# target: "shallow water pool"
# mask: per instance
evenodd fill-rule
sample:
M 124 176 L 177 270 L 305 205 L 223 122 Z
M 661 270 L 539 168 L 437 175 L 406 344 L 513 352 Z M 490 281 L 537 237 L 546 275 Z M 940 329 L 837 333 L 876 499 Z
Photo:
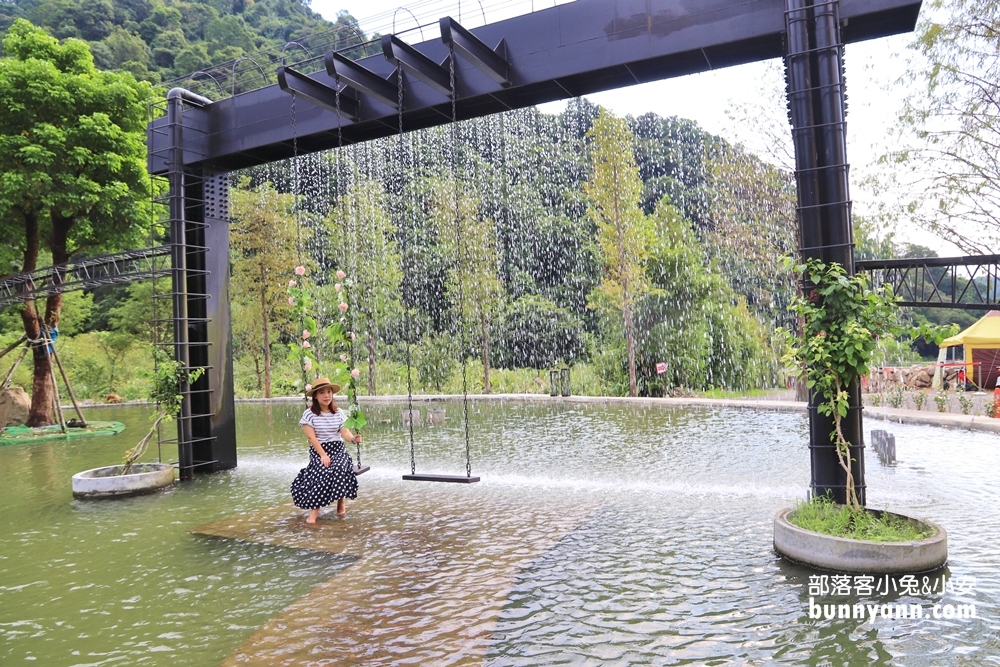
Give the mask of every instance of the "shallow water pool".
M 809 475 L 805 416 L 749 410 L 470 401 L 470 452 L 478 486 L 403 483 L 398 476 L 410 470 L 409 432 L 400 424 L 402 405 L 373 406 L 363 457 L 374 469 L 362 477 L 359 499 L 351 504 L 343 539 L 372 534 L 363 558 L 293 546 L 190 535 L 189 528 L 287 502 L 287 485 L 308 456 L 298 426 L 300 403 L 238 405 L 239 468 L 179 485 L 163 494 L 113 501 L 76 501 L 68 482 L 73 472 L 114 462 L 145 432 L 149 411 L 132 407 L 94 410 L 96 418 L 124 421 L 129 427 L 122 435 L 0 448 L 0 665 L 218 665 L 311 593 L 346 582 L 371 577 L 385 609 L 420 601 L 403 578 L 385 578 L 383 568 L 414 556 L 431 575 L 466 566 L 491 587 L 490 571 L 516 564 L 480 611 L 474 603 L 481 589 L 449 594 L 468 597 L 453 624 L 432 622 L 418 610 L 400 626 L 390 652 L 355 664 L 622 665 L 719 664 L 1000 665 L 1000 483 L 1000 436 L 866 420 L 866 429 L 885 428 L 896 434 L 898 465 L 889 468 L 867 461 L 868 504 L 934 520 L 949 530 L 950 564 L 943 574 L 954 590 L 913 596 L 894 592 L 860 598 L 862 602 L 921 604 L 929 611 L 924 619 L 829 620 L 809 618 L 810 571 L 778 560 L 771 547 L 773 513 L 804 497 Z M 465 438 L 460 403 L 444 403 L 445 424 L 414 427 L 417 472 L 465 474 Z M 546 520 L 554 522 L 550 537 L 512 561 L 510 542 L 519 529 L 519 512 L 543 534 Z M 476 628 L 477 652 L 451 659 L 431 658 L 436 640 L 460 641 L 467 628 Z M 930 619 L 932 604 L 975 605 L 975 619 Z M 422 531 L 422 553 L 409 554 L 400 546 L 408 528 Z M 257 657 L 281 654 L 281 636 L 257 643 Z M 374 632 L 379 619 L 358 620 L 360 632 Z M 819 602 L 856 602 L 857 597 L 826 597 Z

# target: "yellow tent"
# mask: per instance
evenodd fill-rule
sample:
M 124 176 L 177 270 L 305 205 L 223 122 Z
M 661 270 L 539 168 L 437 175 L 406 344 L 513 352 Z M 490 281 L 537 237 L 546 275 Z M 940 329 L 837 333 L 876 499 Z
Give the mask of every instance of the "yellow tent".
M 996 387 L 1000 362 L 1000 311 L 995 310 L 989 312 L 982 318 L 965 330 L 943 341 L 939 347 L 944 348 L 964 345 L 964 358 L 966 366 L 966 377 L 982 389 L 991 389 Z

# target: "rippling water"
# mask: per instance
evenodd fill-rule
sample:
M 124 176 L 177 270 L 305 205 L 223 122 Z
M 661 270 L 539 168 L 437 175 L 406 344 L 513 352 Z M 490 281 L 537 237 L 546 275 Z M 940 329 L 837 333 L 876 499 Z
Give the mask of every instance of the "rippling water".
M 970 591 L 912 598 L 898 593 L 871 598 L 880 603 L 975 603 L 979 619 L 878 619 L 872 622 L 809 619 L 808 570 L 778 560 L 771 549 L 773 514 L 804 496 L 809 474 L 806 421 L 801 415 L 749 411 L 471 402 L 470 450 L 481 484 L 469 487 L 402 483 L 398 475 L 409 471 L 408 432 L 399 424 L 402 405 L 373 407 L 364 458 L 371 466 L 345 522 L 327 516 L 319 533 L 306 532 L 295 508 L 286 505 L 288 484 L 307 456 L 296 422 L 302 408 L 292 404 L 238 405 L 240 467 L 157 495 L 116 501 L 74 501 L 68 485 L 72 472 L 116 462 L 149 423 L 144 408 L 106 408 L 99 415 L 131 424 L 122 436 L 0 448 L 0 664 L 132 665 L 302 664 L 325 657 L 335 664 L 639 665 L 706 664 L 990 665 L 1000 663 L 1000 512 L 1000 436 L 867 420 L 865 428 L 886 428 L 896 435 L 899 464 L 890 468 L 868 461 L 868 504 L 934 520 L 949 529 L 949 576 L 975 582 Z M 448 402 L 446 424 L 414 428 L 417 472 L 465 473 L 461 404 Z M 192 534 L 187 530 L 205 524 L 235 526 L 232 540 Z

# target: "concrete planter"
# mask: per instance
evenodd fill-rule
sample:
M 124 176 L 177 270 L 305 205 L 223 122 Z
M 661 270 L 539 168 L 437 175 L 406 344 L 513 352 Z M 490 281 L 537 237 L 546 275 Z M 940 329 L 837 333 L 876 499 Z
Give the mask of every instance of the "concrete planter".
M 133 465 L 133 473 L 126 475 L 117 475 L 120 466 L 111 466 L 92 469 L 75 474 L 72 478 L 72 487 L 74 498 L 105 498 L 131 496 L 153 492 L 174 485 L 174 470 L 171 465 L 162 463 L 145 463 Z
M 777 512 L 774 521 L 774 548 L 782 556 L 792 561 L 826 570 L 871 574 L 928 572 L 943 566 L 947 560 L 947 533 L 943 528 L 931 522 L 904 517 L 910 521 L 917 522 L 934 530 L 931 536 L 920 540 L 905 542 L 877 542 L 842 538 L 808 531 L 790 523 L 786 517 L 795 510 L 789 508 Z M 868 510 L 877 515 L 883 514 L 878 510 Z

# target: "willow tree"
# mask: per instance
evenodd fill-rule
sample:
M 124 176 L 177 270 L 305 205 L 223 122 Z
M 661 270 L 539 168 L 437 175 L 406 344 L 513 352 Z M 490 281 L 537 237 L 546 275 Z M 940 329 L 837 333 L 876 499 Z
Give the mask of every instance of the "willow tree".
M 634 320 L 635 308 L 638 301 L 650 288 L 645 266 L 653 236 L 653 226 L 640 207 L 643 186 L 633 153 L 633 137 L 625 121 L 602 109 L 587 135 L 592 169 L 591 179 L 584 184 L 584 192 L 588 201 L 588 216 L 597 227 L 597 243 L 605 273 L 590 301 L 591 307 L 598 308 L 605 304 L 620 312 L 626 346 L 630 396 L 637 396 L 636 373 L 636 346 Z
M 355 171 L 352 184 L 326 218 L 326 227 L 330 232 L 338 263 L 345 268 L 352 285 L 350 292 L 351 312 L 356 314 L 354 329 L 364 335 L 368 362 L 368 395 L 376 395 L 376 382 L 377 342 L 392 320 L 402 312 L 401 298 L 402 270 L 399 250 L 395 238 L 396 228 L 387 211 L 387 195 L 384 187 L 376 181 L 362 176 Z
M 16 259 L 23 271 L 37 270 L 40 253 L 47 250 L 54 265 L 66 263 L 74 256 L 148 245 L 150 221 L 150 188 L 145 165 L 145 128 L 149 84 L 137 82 L 131 74 L 98 71 L 86 43 L 73 38 L 60 42 L 21 18 L 13 23 L 3 41 L 5 57 L 0 58 L 0 231 L 7 260 Z M 32 402 L 27 425 L 50 424 L 53 402 L 50 361 L 45 345 L 34 345 Z M 31 300 L 21 306 L 21 317 L 26 335 L 34 341 L 43 338 L 44 329 L 56 329 L 59 323 L 63 295 L 47 296 L 42 314 Z
M 277 330 L 287 324 L 292 312 L 287 301 L 288 278 L 297 262 L 298 237 L 293 209 L 294 195 L 278 193 L 270 183 L 264 183 L 253 191 L 237 187 L 231 190 L 231 207 L 233 222 L 231 227 L 233 312 L 234 332 L 253 361 L 259 388 L 267 398 L 271 396 L 272 355 L 271 348 Z
M 496 233 L 495 222 L 480 215 L 480 200 L 459 189 L 459 184 L 455 180 L 434 178 L 427 181 L 429 188 L 429 209 L 439 245 L 445 256 L 452 261 L 446 277 L 445 287 L 449 301 L 457 307 L 463 328 L 476 336 L 483 369 L 483 393 L 491 393 L 491 330 L 504 302 L 504 288 L 498 272 Z
M 782 258 L 796 251 L 797 226 L 794 183 L 790 174 L 763 161 L 739 147 L 722 144 L 715 148 L 715 154 L 706 162 L 713 194 L 703 238 L 709 256 L 722 271 L 735 292 L 745 297 L 749 307 L 766 320 L 784 326 L 791 326 L 787 309 L 795 292 L 796 276 L 785 273 Z

